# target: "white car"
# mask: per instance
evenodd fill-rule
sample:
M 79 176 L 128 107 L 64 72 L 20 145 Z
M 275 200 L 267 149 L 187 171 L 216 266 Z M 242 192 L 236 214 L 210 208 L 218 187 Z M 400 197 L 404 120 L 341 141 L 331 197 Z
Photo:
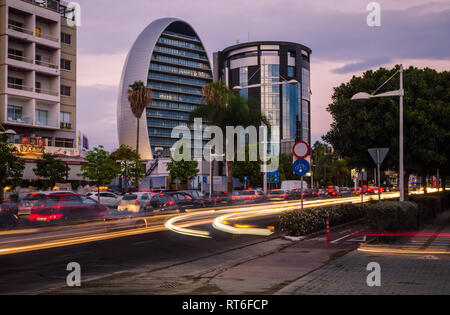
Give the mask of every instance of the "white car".
M 100 204 L 112 208 L 116 208 L 119 204 L 120 199 L 121 201 L 121 197 L 111 192 L 100 192 Z M 98 201 L 98 192 L 91 192 L 93 193 L 88 193 L 87 196 L 96 201 Z

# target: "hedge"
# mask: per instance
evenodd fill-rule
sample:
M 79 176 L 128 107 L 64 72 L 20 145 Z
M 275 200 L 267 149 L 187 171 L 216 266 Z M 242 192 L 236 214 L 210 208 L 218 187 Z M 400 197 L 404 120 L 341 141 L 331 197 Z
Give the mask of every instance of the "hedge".
M 279 225 L 283 231 L 287 233 L 288 235 L 297 236 L 305 235 L 322 230 L 326 227 L 326 219 L 328 218 L 331 226 L 346 223 L 358 219 L 364 218 L 367 206 L 368 205 L 354 204 L 345 204 L 337 206 L 313 208 L 314 209 L 297 210 L 290 212 L 286 212 L 280 215 Z
M 280 215 L 279 222 L 279 226 L 287 235 L 296 236 L 301 236 L 317 232 L 326 228 L 326 219 L 329 218 L 330 222 L 330 226 L 334 226 L 352 221 L 357 219 L 366 218 L 370 230 L 375 233 L 386 233 L 401 232 L 413 230 L 417 230 L 424 221 L 435 218 L 437 213 L 449 209 L 450 201 L 450 192 L 446 191 L 440 193 L 417 196 L 410 196 L 411 201 L 406 202 L 390 201 L 375 201 L 363 204 L 346 204 L 335 206 L 323 207 L 287 212 Z

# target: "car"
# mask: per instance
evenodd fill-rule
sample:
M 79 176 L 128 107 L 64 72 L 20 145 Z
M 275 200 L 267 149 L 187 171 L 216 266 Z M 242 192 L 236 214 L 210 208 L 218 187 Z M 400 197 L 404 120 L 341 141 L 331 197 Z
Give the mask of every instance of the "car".
M 208 198 L 211 206 L 223 205 L 227 205 L 232 203 L 233 201 L 233 194 L 231 194 L 227 192 L 214 192 L 211 197 Z
M 18 209 L 18 216 L 23 219 L 27 218 L 30 215 L 32 207 L 36 204 L 37 201 L 43 197 L 55 194 L 61 194 L 59 193 L 70 194 L 76 194 L 75 192 L 71 191 L 36 191 L 38 192 L 33 192 L 26 194 L 24 198 L 19 202 Z
M 326 192 L 326 196 L 331 197 L 336 197 L 340 195 L 339 187 L 333 186 L 328 186 Z
M 98 196 L 100 196 L 100 203 L 110 208 L 117 208 L 118 205 L 121 198 L 121 197 L 111 192 L 100 192 L 100 194 L 97 192 L 92 192 L 87 194 L 87 196 L 95 200 L 98 200 Z
M 180 191 L 178 192 L 169 192 L 165 193 L 166 195 L 171 197 L 175 202 L 178 207 L 183 211 L 187 209 L 192 209 L 205 208 L 206 205 L 204 201 L 196 198 L 186 192 Z
M 263 202 L 265 199 L 264 192 L 259 190 L 244 190 L 238 192 L 239 196 L 239 201 L 242 203 L 252 203 Z
M 348 187 L 344 187 L 340 188 L 340 194 L 344 196 L 350 196 L 352 193 L 352 189 Z
M 41 197 L 33 206 L 30 213 L 29 218 L 30 223 L 44 223 L 90 219 L 104 219 L 107 209 L 105 206 L 100 204 L 96 201 L 86 196 L 72 193 L 56 193 Z
M 141 213 L 145 212 L 166 211 L 178 211 L 179 209 L 173 198 L 165 193 L 138 192 L 137 192 L 127 194 L 120 200 L 117 209 L 120 212 L 124 212 Z
M 293 194 L 291 191 L 287 191 L 279 189 L 277 190 L 272 190 L 268 192 L 266 196 L 266 200 L 271 201 L 279 201 L 283 200 L 292 199 L 293 198 Z
M 367 188 L 367 192 L 373 194 L 378 194 L 379 188 L 376 186 L 370 186 L 368 187 Z M 384 189 L 382 186 L 380 189 L 381 193 L 385 192 L 384 191 Z
M 18 201 L 14 201 L 12 200 L 10 201 L 5 201 L 1 203 L 0 204 L 0 228 L 6 228 L 13 227 L 19 224 L 19 218 L 17 214 L 18 212 Z
M 301 189 L 295 189 L 291 191 L 292 198 L 290 199 L 299 200 L 300 200 L 302 196 L 302 194 Z M 303 194 L 303 198 L 306 199 L 310 198 L 315 197 L 314 190 L 312 189 L 304 189 Z

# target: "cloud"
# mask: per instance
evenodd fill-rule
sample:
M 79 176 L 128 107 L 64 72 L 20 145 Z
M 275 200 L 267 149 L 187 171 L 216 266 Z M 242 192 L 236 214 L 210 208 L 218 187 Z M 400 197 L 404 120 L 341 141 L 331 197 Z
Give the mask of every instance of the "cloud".
M 379 58 L 375 58 L 368 60 L 360 62 L 352 63 L 345 64 L 344 66 L 331 70 L 332 73 L 341 74 L 352 73 L 369 69 L 378 66 L 384 65 L 391 61 L 390 58 L 385 57 L 381 57 Z

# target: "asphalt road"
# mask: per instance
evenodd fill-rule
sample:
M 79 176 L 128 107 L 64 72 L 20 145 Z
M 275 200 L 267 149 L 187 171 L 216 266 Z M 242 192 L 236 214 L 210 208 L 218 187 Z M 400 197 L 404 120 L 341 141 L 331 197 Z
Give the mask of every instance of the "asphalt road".
M 168 230 L 156 232 L 67 246 L 58 247 L 42 250 L 0 256 L 0 294 L 37 293 L 52 287 L 61 287 L 66 285 L 66 278 L 69 272 L 65 270 L 69 262 L 78 262 L 81 267 L 82 279 L 89 279 L 149 265 L 161 268 L 196 259 L 241 246 L 249 243 L 267 239 L 263 236 L 241 235 L 233 235 L 222 232 L 214 232 L 212 238 L 202 238 L 179 234 Z M 273 218 L 264 218 L 264 224 L 276 221 L 275 215 Z M 197 227 L 205 230 L 212 229 L 209 224 Z
M 269 239 L 277 235 L 276 225 L 279 213 L 288 209 L 298 208 L 298 201 L 287 202 L 252 205 L 248 207 L 241 206 L 233 209 L 195 211 L 180 215 L 154 216 L 148 219 L 143 228 L 141 219 L 137 225 L 121 226 L 114 221 L 113 226 L 98 223 L 76 226 L 44 228 L 28 233 L 24 231 L 9 233 L 0 232 L 0 294 L 37 293 L 53 288 L 66 286 L 66 278 L 69 273 L 66 269 L 70 262 L 80 263 L 82 279 L 87 280 L 143 267 L 157 269 L 172 266 Z M 340 202 L 348 202 L 349 198 L 305 201 L 305 208 Z M 170 218 L 180 219 L 169 231 L 165 225 Z M 213 227 L 213 220 L 219 220 L 220 226 Z M 244 234 L 251 233 L 256 235 Z

